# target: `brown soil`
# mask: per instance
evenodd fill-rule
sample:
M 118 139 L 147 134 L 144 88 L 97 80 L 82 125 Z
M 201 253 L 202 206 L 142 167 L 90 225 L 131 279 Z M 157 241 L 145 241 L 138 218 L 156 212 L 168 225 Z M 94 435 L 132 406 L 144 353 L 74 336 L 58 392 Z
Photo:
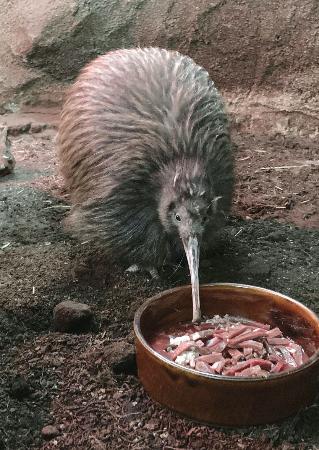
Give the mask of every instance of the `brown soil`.
M 319 403 L 280 424 L 244 429 L 223 429 L 194 423 L 156 404 L 148 397 L 139 383 L 131 352 L 133 315 L 137 307 L 149 296 L 166 288 L 187 282 L 189 277 L 183 269 L 163 274 L 160 281 L 150 281 L 143 275 L 123 274 L 123 269 L 111 267 L 92 250 L 71 239 L 63 232 L 60 222 L 67 210 L 67 198 L 55 173 L 54 142 L 54 129 L 49 126 L 38 133 L 31 133 L 18 126 L 20 118 L 16 117 L 10 125 L 16 135 L 12 137 L 13 149 L 17 162 L 15 173 L 1 179 L 0 200 L 0 367 L 0 449 L 68 449 L 72 450 L 107 449 L 273 449 L 314 449 L 319 447 Z M 235 134 L 238 183 L 235 197 L 234 214 L 222 235 L 214 256 L 201 272 L 202 282 L 227 281 L 242 282 L 264 286 L 289 294 L 319 313 L 318 290 L 319 214 L 318 201 L 318 166 L 309 162 L 317 160 L 315 143 L 310 141 Z M 55 333 L 52 326 L 53 307 L 63 300 L 77 300 L 92 305 L 96 316 L 96 327 L 91 333 L 77 335 Z M 50 423 L 57 428 L 58 435 L 45 442 L 41 436 L 41 429 Z M 127 348 L 128 357 L 114 365 L 114 357 Z M 299 166 L 280 169 L 274 168 L 283 166 Z

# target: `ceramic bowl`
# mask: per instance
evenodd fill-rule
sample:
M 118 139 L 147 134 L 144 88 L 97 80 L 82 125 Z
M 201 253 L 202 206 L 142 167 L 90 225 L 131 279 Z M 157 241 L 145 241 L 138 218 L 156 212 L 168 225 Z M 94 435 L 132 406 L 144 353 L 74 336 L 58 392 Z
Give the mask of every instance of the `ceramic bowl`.
M 297 301 L 279 293 L 266 289 L 253 286 L 217 283 L 200 286 L 200 292 L 202 313 L 209 317 L 228 314 L 267 323 L 274 327 L 278 326 L 284 334 L 302 345 L 310 358 L 308 362 L 296 370 L 272 375 L 265 379 L 257 378 L 233 377 L 201 373 L 176 364 L 155 352 L 149 344 L 150 339 L 159 331 L 184 322 L 191 321 L 192 313 L 191 286 L 184 286 L 166 291 L 146 301 L 136 312 L 134 324 L 137 364 L 139 377 L 145 389 L 153 399 L 169 408 L 198 421 L 225 426 L 244 426 L 275 422 L 294 414 L 312 403 L 318 391 L 319 359 L 319 319 L 313 312 Z

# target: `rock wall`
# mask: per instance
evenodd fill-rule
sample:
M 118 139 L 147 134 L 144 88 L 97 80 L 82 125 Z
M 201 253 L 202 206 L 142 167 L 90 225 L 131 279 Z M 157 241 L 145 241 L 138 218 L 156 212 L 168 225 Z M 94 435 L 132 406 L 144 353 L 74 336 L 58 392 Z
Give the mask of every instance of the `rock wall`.
M 53 102 L 61 101 L 66 84 L 73 79 L 84 64 L 96 56 L 114 48 L 153 45 L 176 49 L 194 58 L 196 62 L 204 66 L 228 99 L 230 111 L 235 113 L 237 126 L 267 130 L 269 126 L 281 133 L 292 132 L 316 136 L 318 132 L 319 88 L 319 2 L 315 0 L 267 0 L 128 0 L 25 0 L 0 0 L 0 104 L 2 111 L 15 110 L 22 104 Z

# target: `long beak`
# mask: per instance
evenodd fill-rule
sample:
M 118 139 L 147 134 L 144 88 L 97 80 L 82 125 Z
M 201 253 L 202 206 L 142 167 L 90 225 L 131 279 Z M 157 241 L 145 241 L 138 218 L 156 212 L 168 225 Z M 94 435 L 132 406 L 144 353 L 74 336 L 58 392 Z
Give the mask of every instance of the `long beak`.
M 201 317 L 200 301 L 199 294 L 199 277 L 198 273 L 199 267 L 199 246 L 197 237 L 190 237 L 187 239 L 183 240 L 183 243 L 188 262 L 190 272 L 191 276 L 192 292 L 193 308 L 193 317 L 192 321 L 196 322 L 200 321 Z

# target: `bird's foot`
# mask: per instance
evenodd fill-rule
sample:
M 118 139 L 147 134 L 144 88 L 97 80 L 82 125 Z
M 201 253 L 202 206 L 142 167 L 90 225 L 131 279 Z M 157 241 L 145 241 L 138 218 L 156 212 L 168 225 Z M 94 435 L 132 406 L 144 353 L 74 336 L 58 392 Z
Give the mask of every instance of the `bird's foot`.
M 143 268 L 136 264 L 134 264 L 132 265 L 126 269 L 126 272 L 133 273 L 141 272 L 145 271 L 145 272 L 149 273 L 152 279 L 160 279 L 158 271 L 155 267 L 147 267 Z
M 140 271 L 140 267 L 136 264 L 134 264 L 130 266 L 125 270 L 125 272 L 134 273 L 138 272 Z

